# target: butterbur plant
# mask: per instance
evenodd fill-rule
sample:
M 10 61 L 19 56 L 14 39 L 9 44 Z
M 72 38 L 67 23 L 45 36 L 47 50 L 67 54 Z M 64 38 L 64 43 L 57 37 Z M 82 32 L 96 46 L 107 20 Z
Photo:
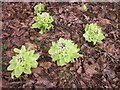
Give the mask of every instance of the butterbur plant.
M 49 51 L 48 51 L 51 56 L 52 60 L 52 61 L 57 62 L 58 67 L 59 66 L 63 66 L 72 61 L 74 61 L 74 59 L 79 57 L 81 55 L 77 52 L 81 49 L 77 48 L 77 45 L 72 42 L 74 41 L 70 40 L 69 40 L 61 38 L 56 42 L 52 42 L 52 45 Z
M 88 9 L 87 4 L 82 4 L 82 9 L 83 11 L 87 11 Z
M 15 75 L 16 78 L 19 78 L 22 73 L 29 74 L 31 74 L 31 68 L 36 68 L 38 64 L 38 62 L 36 61 L 39 57 L 39 54 L 34 54 L 35 51 L 33 50 L 25 49 L 27 48 L 23 45 L 21 48 L 21 49 L 14 48 L 14 53 L 15 51 L 16 55 L 12 57 L 11 61 L 9 62 L 10 64 L 7 69 L 8 71 L 12 71 L 11 76 L 13 79 Z
M 34 7 L 34 12 L 35 14 L 40 13 L 43 11 L 44 11 L 45 6 L 43 5 L 45 4 L 40 3 Z
M 94 46 L 98 41 L 98 43 L 102 43 L 102 41 L 105 37 L 102 31 L 100 26 L 99 26 L 95 23 L 90 23 L 92 24 L 87 24 L 85 27 L 85 34 L 84 32 L 83 36 L 85 39 L 86 40 L 89 42 L 93 42 Z
M 36 23 L 32 24 L 32 28 L 36 28 L 40 29 L 40 33 L 42 34 L 46 32 L 50 31 L 51 28 L 53 28 L 52 21 L 53 23 L 53 19 L 52 16 L 48 15 L 50 14 L 46 12 L 41 13 L 43 14 L 39 14 L 38 12 L 37 17 L 36 15 L 33 19 L 36 21 L 34 22 Z
M 36 13 L 36 16 L 33 18 L 35 22 L 36 23 L 32 24 L 32 28 L 37 28 L 41 30 L 38 32 L 42 34 L 47 32 L 51 30 L 50 29 L 54 28 L 53 27 L 52 22 L 54 21 L 52 16 L 48 15 L 50 14 L 46 12 L 41 12 L 44 11 L 44 7 L 46 7 L 44 5 L 40 3 L 41 4 L 36 5 L 34 8 L 34 13 Z

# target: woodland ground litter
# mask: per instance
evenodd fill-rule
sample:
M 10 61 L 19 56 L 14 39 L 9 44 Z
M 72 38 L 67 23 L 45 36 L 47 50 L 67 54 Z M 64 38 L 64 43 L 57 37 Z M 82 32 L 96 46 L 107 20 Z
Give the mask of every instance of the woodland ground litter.
M 43 34 L 42 35 L 38 33 L 38 29 L 32 29 L 31 27 L 32 23 L 34 23 L 33 19 L 34 15 L 34 7 L 37 3 L 10 3 L 6 2 L 2 4 L 2 23 L 3 21 L 2 36 L 3 49 L 2 58 L 2 88 L 30 88 L 34 89 L 39 88 L 105 88 L 120 88 L 120 30 L 118 27 L 119 23 L 118 22 L 118 11 L 119 7 L 118 3 L 108 3 L 110 2 L 104 3 L 86 3 L 88 7 L 88 11 L 83 12 L 81 6 L 82 3 L 70 3 L 60 2 L 52 3 L 54 2 L 45 3 L 45 11 L 49 13 L 54 19 L 54 29 L 53 29 L 47 33 Z M 39 63 L 38 68 L 32 69 L 32 74 L 28 75 L 23 74 L 20 78 L 12 80 L 10 74 L 6 69 L 12 57 L 15 53 L 13 51 L 14 48 L 19 48 L 23 45 L 27 46 L 31 45 L 36 52 L 41 52 L 41 55 L 37 62 Z M 73 40 L 78 46 L 81 49 L 79 53 L 83 54 L 83 58 L 79 58 L 74 61 L 76 62 L 70 63 L 63 67 L 59 67 L 52 61 L 48 52 L 50 48 L 52 41 L 57 41 L 60 37 Z M 87 23 L 96 23 L 101 26 L 104 33 L 105 37 L 102 44 L 93 45 L 85 40 L 83 36 L 84 32 L 84 28 Z

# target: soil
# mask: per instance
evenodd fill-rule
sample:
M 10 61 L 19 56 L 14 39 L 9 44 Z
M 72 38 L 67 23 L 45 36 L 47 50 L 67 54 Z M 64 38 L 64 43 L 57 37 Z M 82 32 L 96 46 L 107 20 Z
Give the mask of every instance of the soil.
M 2 50 L 2 87 L 3 89 L 12 88 L 18 89 L 25 88 L 26 90 L 29 88 L 33 89 L 42 88 L 87 88 L 91 88 L 116 89 L 120 88 L 120 32 L 118 18 L 119 3 L 108 3 L 110 2 L 104 3 L 86 3 L 88 7 L 88 11 L 83 11 L 81 7 L 82 3 L 73 3 L 65 2 L 67 3 L 49 2 L 45 3 L 45 11 L 49 13 L 53 16 L 54 20 L 54 29 L 53 29 L 47 33 L 43 34 L 39 34 L 37 29 L 32 29 L 31 26 L 33 22 L 34 24 L 33 17 L 35 16 L 34 11 L 34 6 L 38 3 L 28 2 L 17 3 L 13 2 L 6 2 L 2 4 L 2 19 L 0 23 L 2 23 Z M 15 54 L 13 51 L 14 48 L 19 48 L 23 45 L 27 45 L 25 46 L 31 45 L 37 53 L 41 51 L 41 55 L 38 61 L 39 64 L 37 68 L 32 69 L 32 74 L 28 75 L 22 74 L 20 78 L 16 79 L 11 79 L 11 72 L 7 71 L 6 69 L 11 59 Z M 80 52 L 83 56 L 70 63 L 63 67 L 59 67 L 52 61 L 48 52 L 50 48 L 52 41 L 57 41 L 60 37 L 73 40 L 78 46 L 81 49 Z M 101 44 L 98 43 L 95 45 L 86 41 L 83 36 L 84 32 L 84 28 L 87 23 L 96 23 L 101 26 L 105 36 L 106 37 Z

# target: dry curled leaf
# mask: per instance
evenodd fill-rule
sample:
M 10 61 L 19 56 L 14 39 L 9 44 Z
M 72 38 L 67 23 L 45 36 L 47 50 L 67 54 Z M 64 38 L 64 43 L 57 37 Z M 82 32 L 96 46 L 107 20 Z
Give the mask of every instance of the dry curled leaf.
M 82 71 L 82 67 L 80 66 L 77 71 L 78 74 L 81 74 Z
M 86 74 L 90 76 L 91 77 L 94 75 L 92 74 L 96 74 L 99 73 L 95 70 L 97 66 L 97 65 L 95 62 L 94 64 L 86 66 L 85 65 L 85 70 Z
M 12 57 L 14 54 L 14 52 L 10 50 L 8 51 L 6 51 L 6 55 L 9 57 Z
M 50 62 L 41 62 L 39 66 L 43 67 L 45 69 L 49 69 L 51 67 L 52 63 Z
M 25 46 L 28 48 L 30 48 L 36 51 L 38 50 L 38 48 L 36 44 L 33 44 L 29 42 L 28 42 L 24 44 L 26 45 Z
M 105 61 L 103 58 L 104 57 L 99 57 L 97 61 L 99 65 L 103 65 Z
M 110 20 L 102 18 L 101 18 L 98 23 L 100 26 L 103 26 L 107 24 L 111 24 L 110 21 Z
M 41 67 L 36 68 L 32 69 L 32 72 L 38 74 L 42 74 L 43 72 L 43 68 Z
M 42 85 L 47 87 L 48 88 L 56 87 L 56 85 L 48 80 L 47 78 L 43 78 L 39 77 L 38 79 L 37 77 L 37 82 L 36 83 L 37 85 L 41 85 L 42 87 Z

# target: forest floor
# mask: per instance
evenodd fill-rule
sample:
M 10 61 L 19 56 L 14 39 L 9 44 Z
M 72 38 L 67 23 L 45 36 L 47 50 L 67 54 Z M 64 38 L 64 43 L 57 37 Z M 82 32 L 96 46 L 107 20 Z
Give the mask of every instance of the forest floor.
M 2 88 L 30 88 L 34 89 L 39 88 L 102 88 L 104 89 L 109 88 L 113 89 L 120 88 L 120 30 L 118 27 L 119 23 L 118 22 L 118 11 L 119 7 L 118 3 L 86 3 L 88 7 L 88 11 L 84 12 L 81 7 L 82 3 L 59 3 L 55 2 L 55 3 L 50 2 L 45 4 L 45 11 L 49 13 L 53 16 L 54 20 L 54 29 L 53 29 L 47 33 L 41 35 L 37 29 L 32 29 L 31 27 L 32 23 L 34 23 L 33 19 L 34 15 L 34 7 L 37 3 L 10 3 L 6 2 L 2 4 L 2 20 L 0 23 L 3 23 L 2 32 L 2 41 L 3 45 L 1 46 L 2 54 Z M 20 78 L 16 79 L 11 79 L 11 72 L 7 71 L 7 67 L 11 59 L 15 54 L 13 50 L 15 48 L 19 48 L 23 45 L 31 45 L 36 52 L 42 52 L 40 57 L 38 60 L 39 64 L 37 68 L 32 69 L 32 74 L 28 75 L 22 74 Z M 52 61 L 48 52 L 51 46 L 51 41 L 57 41 L 60 37 L 73 40 L 78 46 L 81 50 L 80 49 L 80 53 L 84 56 L 77 59 L 72 63 L 70 63 L 63 67 L 58 67 L 55 62 Z M 101 26 L 105 36 L 105 38 L 101 44 L 97 43 L 96 45 L 86 42 L 83 36 L 84 32 L 84 28 L 87 23 L 96 23 Z

